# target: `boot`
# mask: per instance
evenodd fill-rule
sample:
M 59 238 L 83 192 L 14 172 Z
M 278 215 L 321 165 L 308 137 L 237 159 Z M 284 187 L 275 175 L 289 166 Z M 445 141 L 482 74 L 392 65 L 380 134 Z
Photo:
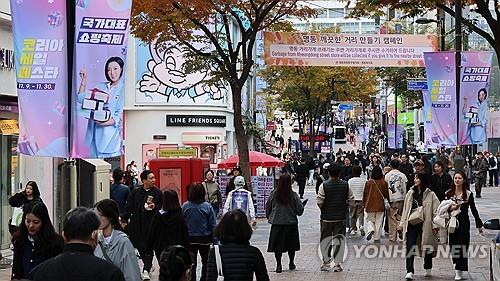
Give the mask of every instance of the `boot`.
M 455 275 L 454 280 L 462 280 L 463 278 L 463 276 L 462 271 L 458 270 L 455 270 Z

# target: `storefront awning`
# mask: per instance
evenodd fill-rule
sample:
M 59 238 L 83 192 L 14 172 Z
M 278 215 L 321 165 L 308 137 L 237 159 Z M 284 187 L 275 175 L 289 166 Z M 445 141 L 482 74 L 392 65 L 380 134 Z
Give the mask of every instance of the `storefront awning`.
M 18 121 L 13 119 L 7 119 L 5 120 L 0 120 L 0 133 L 6 135 L 18 135 L 19 133 L 19 128 Z

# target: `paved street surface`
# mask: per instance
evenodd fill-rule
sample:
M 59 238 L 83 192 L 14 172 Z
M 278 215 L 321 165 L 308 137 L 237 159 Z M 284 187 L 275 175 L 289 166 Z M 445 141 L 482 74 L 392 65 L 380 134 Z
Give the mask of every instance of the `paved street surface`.
M 276 265 L 273 253 L 267 253 L 267 244 L 270 226 L 265 219 L 259 219 L 257 228 L 254 233 L 251 243 L 261 250 L 265 258 L 271 280 L 284 280 L 288 281 L 299 280 L 358 280 L 362 281 L 371 280 L 404 280 L 405 270 L 405 261 L 402 257 L 394 258 L 370 258 L 373 254 L 374 248 L 363 252 L 368 256 L 362 255 L 356 259 L 354 247 L 360 248 L 364 245 L 378 248 L 389 245 L 403 247 L 402 243 L 389 243 L 387 237 L 383 236 L 381 244 L 376 246 L 370 242 L 366 242 L 365 238 L 358 235 L 349 238 L 348 245 L 348 256 L 344 266 L 344 271 L 340 273 L 328 272 L 321 272 L 319 269 L 321 262 L 318 252 L 319 230 L 319 211 L 315 203 L 315 194 L 313 186 L 307 188 L 305 195 L 309 200 L 304 215 L 299 218 L 301 249 L 296 255 L 297 270 L 293 271 L 288 270 L 288 258 L 285 253 L 282 260 L 284 271 L 281 275 L 274 272 Z M 415 280 L 453 280 L 454 272 L 450 259 L 442 258 L 434 258 L 433 276 L 429 278 L 423 278 L 423 259 L 416 257 L 415 262 Z M 497 217 L 500 212 L 500 188 L 485 188 L 483 199 L 476 199 L 480 215 L 483 220 Z M 469 259 L 470 280 L 489 280 L 489 261 L 487 257 Z M 486 236 L 480 236 L 475 229 L 472 229 L 472 245 L 487 245 L 494 233 L 488 230 Z M 10 270 L 0 271 L 0 280 L 10 280 Z M 158 269 L 153 274 L 153 280 L 157 280 Z M 10 254 L 8 250 L 3 254 Z

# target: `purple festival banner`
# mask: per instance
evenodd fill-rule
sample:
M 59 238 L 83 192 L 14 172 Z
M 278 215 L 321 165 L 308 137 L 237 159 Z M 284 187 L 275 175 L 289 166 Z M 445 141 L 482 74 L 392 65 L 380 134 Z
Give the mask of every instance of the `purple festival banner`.
M 67 78 L 68 80 L 66 34 L 66 1 L 61 0 L 47 1 L 24 1 L 10 0 L 11 9 L 15 51 L 14 51 L 16 68 L 20 129 L 18 147 L 19 152 L 26 155 L 58 157 L 67 157 L 69 153 L 68 146 L 68 99 Z
M 455 76 L 455 52 L 426 52 L 424 54 L 429 92 L 424 92 L 424 119 L 425 145 L 429 147 L 438 147 L 443 145 L 448 147 L 456 145 L 457 139 L 456 97 Z
M 125 88 L 125 64 L 132 0 L 114 1 L 84 1 L 76 0 L 75 58 L 73 100 L 75 110 L 73 114 L 72 149 L 71 156 L 79 158 L 100 158 L 120 156 L 122 153 L 123 112 Z
M 488 106 L 490 76 L 493 54 L 493 52 L 479 52 L 463 52 L 461 64 L 461 91 L 459 129 L 459 145 L 480 144 L 487 142 Z

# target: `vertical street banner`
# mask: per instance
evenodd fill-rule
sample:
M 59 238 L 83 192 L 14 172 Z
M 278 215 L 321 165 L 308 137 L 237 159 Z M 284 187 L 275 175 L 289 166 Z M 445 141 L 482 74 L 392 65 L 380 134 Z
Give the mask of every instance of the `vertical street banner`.
M 455 52 L 431 52 L 429 53 L 424 53 L 428 87 L 428 92 L 424 91 L 424 95 L 425 145 L 429 147 L 450 146 L 456 145 L 457 141 L 457 116 L 455 73 Z
M 73 78 L 74 84 L 72 102 L 73 106 L 72 127 L 72 143 L 71 156 L 77 158 L 102 158 L 120 156 L 122 152 L 123 112 L 125 88 L 125 62 L 127 50 L 127 37 L 129 32 L 130 16 L 132 0 L 117 1 L 108 0 L 106 1 L 76 1 L 75 22 L 75 44 Z
M 487 142 L 488 136 L 487 132 L 488 128 L 488 109 L 489 87 L 493 52 L 464 52 L 461 54 L 462 58 L 461 66 L 461 94 L 459 110 L 459 139 L 458 144 L 462 145 L 477 144 L 481 144 Z
M 404 125 L 387 124 L 387 134 L 388 148 L 391 149 L 401 149 L 403 148 L 404 136 Z M 396 141 L 397 143 L 397 148 L 396 145 Z
M 67 105 L 68 97 L 67 81 L 68 77 L 66 35 L 66 1 L 22 1 L 10 0 L 15 51 L 15 65 L 16 69 L 20 125 L 18 149 L 21 154 L 36 156 L 63 157 L 68 157 L 68 109 Z

